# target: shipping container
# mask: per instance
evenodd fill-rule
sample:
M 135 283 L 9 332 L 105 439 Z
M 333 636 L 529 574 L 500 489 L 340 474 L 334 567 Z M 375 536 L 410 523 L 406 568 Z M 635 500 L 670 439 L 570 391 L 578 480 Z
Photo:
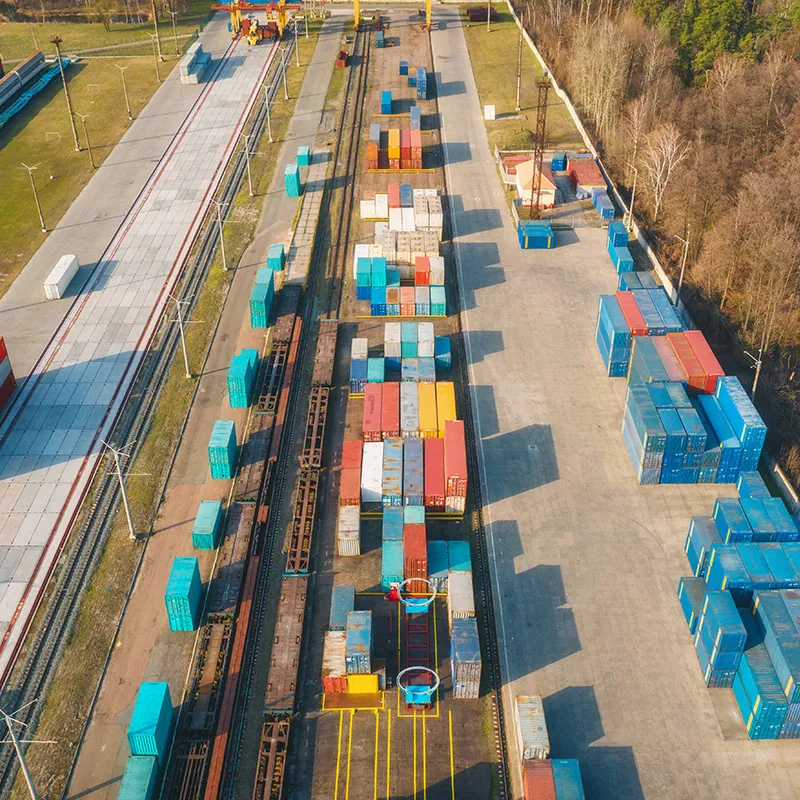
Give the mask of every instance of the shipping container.
M 403 465 L 403 493 L 404 505 L 418 506 L 422 507 L 424 503 L 424 469 L 423 465 L 424 443 L 422 439 L 416 438 L 406 438 L 404 442 Z
M 346 645 L 346 619 L 342 629 L 331 630 L 325 633 L 324 638 L 323 660 L 321 673 L 323 686 L 323 691 L 329 694 L 338 694 L 347 692 Z
M 530 760 L 543 760 L 549 758 L 550 746 L 544 712 L 542 698 L 536 695 L 530 696 L 517 696 L 515 702 L 515 716 L 518 746 L 519 752 L 523 762 Z
M 347 622 L 347 615 L 354 609 L 355 601 L 355 589 L 353 585 L 347 584 L 335 584 L 332 589 L 331 600 L 331 608 L 329 620 L 329 629 L 332 631 L 345 631 Z
M 418 384 L 418 403 L 420 436 L 423 438 L 434 438 L 438 437 L 438 423 L 436 397 L 436 384 L 428 382 Z
M 579 763 L 577 759 L 553 759 L 551 762 L 552 766 L 556 800 L 585 800 L 585 797 Z
M 454 383 L 449 381 L 438 381 L 436 384 L 436 393 L 437 413 L 439 436 L 444 438 L 445 432 L 445 427 L 447 422 L 457 420 L 455 393 Z
M 361 471 L 361 502 L 366 503 L 380 503 L 382 499 L 383 456 L 384 445 L 382 441 L 364 443 Z
M 741 501 L 733 498 L 718 498 L 715 502 L 712 515 L 724 543 L 748 542 L 753 540 L 753 532 L 749 522 L 741 506 Z
M 480 687 L 481 669 L 481 655 L 477 625 L 477 621 L 473 618 L 457 618 L 452 621 L 450 636 L 451 640 L 450 649 L 453 695 L 457 699 L 478 699 Z
M 417 578 L 427 579 L 428 570 L 427 561 L 427 546 L 425 524 L 409 524 L 404 526 L 403 536 L 404 548 L 404 576 L 406 580 Z M 428 589 L 427 585 L 421 581 L 412 580 L 408 587 L 409 593 L 425 593 Z
M 382 502 L 384 507 L 403 506 L 403 440 L 399 438 L 386 438 L 384 442 L 384 454 L 382 488 Z
M 156 758 L 160 766 L 164 766 L 169 749 L 173 712 L 168 682 L 143 682 L 138 691 L 131 719 L 127 731 L 127 739 L 131 754 L 135 756 L 152 756 Z
M 157 790 L 159 774 L 159 760 L 154 756 L 130 755 L 127 760 L 117 796 L 117 800 L 150 800 L 154 798 Z
M 70 283 L 77 273 L 79 268 L 79 263 L 76 255 L 68 254 L 62 256 L 58 261 L 44 282 L 45 295 L 47 299 L 61 299 L 64 295 Z
M 418 398 L 417 383 L 403 382 L 400 385 L 400 418 L 401 436 L 404 438 L 411 438 L 418 437 L 419 431 Z
M 428 540 L 427 545 L 428 571 L 428 579 L 433 585 L 437 593 L 445 593 L 447 589 L 449 571 L 447 542 L 442 540 Z
M 285 263 L 285 253 L 283 244 L 273 244 L 268 247 L 267 266 L 269 270 L 276 271 L 282 271 Z
M 382 383 L 367 383 L 364 388 L 364 403 L 362 421 L 362 433 L 364 442 L 382 442 Z
M 394 507 L 384 507 L 382 514 L 382 540 L 398 540 L 402 541 L 403 537 L 404 513 L 404 508 L 400 506 Z
M 363 441 L 359 439 L 354 440 L 348 440 L 344 441 L 342 451 L 342 460 L 341 465 L 343 469 L 361 468 L 363 449 Z
M 359 468 L 342 468 L 340 475 L 339 505 L 343 507 L 348 506 L 360 507 L 361 487 L 361 468 L 359 464 Z
M 448 578 L 448 588 L 447 601 L 449 622 L 452 627 L 453 619 L 468 618 L 475 616 L 475 605 L 472 572 L 456 572 L 450 571 Z
M 445 500 L 444 446 L 444 440 L 440 438 L 435 439 L 426 439 L 424 446 L 424 472 L 425 494 L 425 506 L 431 510 L 444 510 Z
M 214 425 L 208 446 L 210 469 L 212 479 L 231 479 L 234 475 L 237 458 L 237 447 L 235 425 L 232 420 L 217 420 Z
M 737 482 L 737 489 L 741 498 L 754 498 L 769 499 L 771 496 L 763 479 L 759 473 L 755 471 L 749 472 L 741 472 L 738 477 Z
M 381 415 L 380 422 L 381 433 L 383 438 L 396 437 L 400 436 L 400 384 L 393 382 L 383 384 L 382 395 Z
M 372 619 L 372 611 L 351 611 L 348 615 L 346 634 L 346 665 L 348 674 L 367 674 L 371 672 Z
M 797 613 L 792 614 L 788 606 L 790 603 L 796 609 L 800 595 L 795 589 L 784 591 L 756 591 L 754 595 L 753 608 L 754 618 L 759 631 L 764 638 L 764 644 L 770 657 L 784 693 L 789 703 L 800 703 L 800 644 L 798 640 Z M 790 600 L 788 605 L 784 598 Z
M 445 424 L 445 454 L 444 459 L 446 483 L 446 497 L 466 497 L 467 485 L 467 469 L 464 422 L 455 420 L 447 420 Z
M 695 635 L 701 612 L 706 590 L 706 584 L 703 578 L 695 577 L 690 578 L 682 577 L 679 582 L 677 594 L 690 634 Z
M 352 359 L 350 366 L 350 395 L 357 396 L 363 395 L 367 381 L 367 359 Z
M 399 584 L 403 582 L 404 576 L 404 543 L 402 539 L 384 539 L 382 543 L 381 578 L 381 587 L 384 592 L 389 591 L 392 584 Z
M 522 763 L 522 776 L 524 800 L 558 800 L 555 790 L 552 762 L 541 760 L 527 760 Z
M 360 547 L 360 509 L 356 506 L 348 506 L 339 506 L 338 512 L 337 533 L 338 552 L 340 556 L 356 556 L 361 554 Z
M 712 517 L 692 517 L 684 548 L 694 576 L 699 577 L 705 576 L 712 547 L 716 544 L 722 544 L 722 537 L 716 523 Z
M 215 550 L 218 544 L 223 518 L 222 502 L 205 500 L 200 502 L 192 531 L 192 543 L 194 548 L 200 550 Z
M 194 631 L 198 626 L 202 609 L 202 585 L 197 557 L 175 557 L 172 562 L 171 571 L 165 591 L 165 603 L 167 611 L 170 630 L 175 631 Z

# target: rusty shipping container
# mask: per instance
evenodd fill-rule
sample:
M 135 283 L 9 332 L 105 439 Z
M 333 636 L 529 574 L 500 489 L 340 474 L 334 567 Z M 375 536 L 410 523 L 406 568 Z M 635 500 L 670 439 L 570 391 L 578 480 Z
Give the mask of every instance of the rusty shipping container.
M 403 529 L 404 541 L 404 579 L 422 578 L 427 579 L 427 545 L 425 525 L 418 523 L 413 524 L 405 524 Z M 427 585 L 421 581 L 412 581 L 409 585 L 409 590 L 413 593 L 422 593 L 427 591 Z
M 364 389 L 364 398 L 362 428 L 364 442 L 380 442 L 382 438 L 382 383 L 367 383 Z
M 444 438 L 445 448 L 444 462 L 446 482 L 446 497 L 466 497 L 467 487 L 467 468 L 464 421 L 451 420 L 445 422 L 445 434 Z

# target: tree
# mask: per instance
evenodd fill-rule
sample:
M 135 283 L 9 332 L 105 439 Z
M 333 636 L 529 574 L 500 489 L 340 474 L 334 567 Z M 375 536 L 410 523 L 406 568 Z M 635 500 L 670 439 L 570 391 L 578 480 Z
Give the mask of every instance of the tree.
M 118 0 L 95 0 L 94 5 L 94 9 L 98 18 L 102 23 L 105 30 L 110 31 L 112 21 L 115 14 L 119 12 L 119 7 Z
M 678 128 L 673 123 L 667 123 L 654 131 L 647 140 L 643 156 L 643 176 L 646 187 L 651 191 L 653 202 L 653 218 L 657 221 L 661 211 L 665 193 L 677 168 L 687 157 L 690 147 L 684 140 Z

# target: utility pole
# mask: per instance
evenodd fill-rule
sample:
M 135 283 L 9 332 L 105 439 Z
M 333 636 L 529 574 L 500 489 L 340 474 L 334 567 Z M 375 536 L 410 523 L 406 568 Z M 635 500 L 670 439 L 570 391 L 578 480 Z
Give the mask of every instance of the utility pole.
M 102 442 L 111 453 L 114 459 L 116 473 L 118 478 L 123 506 L 125 511 L 129 532 L 129 538 L 132 540 L 136 539 L 134 526 L 131 514 L 120 461 L 121 456 L 127 457 L 124 448 L 120 449 L 114 447 L 101 439 Z
M 298 67 L 300 66 L 299 53 L 299 47 L 298 32 L 297 19 L 298 18 L 294 17 L 294 36 L 295 44 L 296 66 Z
M 755 401 L 755 396 L 761 372 L 764 343 L 766 332 L 766 326 L 762 334 L 762 339 L 757 358 L 747 351 L 743 353 L 750 358 L 754 362 L 753 367 L 755 370 L 754 382 L 751 388 L 750 395 L 751 401 Z
M 76 115 L 81 118 L 83 126 L 85 137 L 90 158 L 90 162 L 93 169 L 97 169 L 93 156 L 93 153 L 88 133 L 88 129 L 86 120 L 90 115 L 84 115 L 76 112 Z
M 250 198 L 254 196 L 252 182 L 250 161 L 249 140 L 250 134 L 240 133 L 241 137 L 244 141 L 244 148 L 246 160 L 247 176 L 248 180 L 249 194 Z
M 122 82 L 124 95 L 128 117 L 129 122 L 133 120 L 129 100 L 124 72 L 128 67 L 124 67 L 114 64 L 120 71 Z
M 74 138 L 76 151 L 80 152 L 81 149 L 73 115 L 72 106 L 60 52 L 60 45 L 63 41 L 60 36 L 53 35 L 50 40 L 56 49 L 56 53 L 65 94 L 68 110 L 70 123 Z
M 158 65 L 158 56 L 156 50 L 156 39 L 157 37 L 152 34 L 148 33 L 150 37 L 153 44 L 153 50 L 155 70 L 156 75 L 158 84 L 161 80 Z
M 39 198 L 33 174 L 33 170 L 37 169 L 38 165 L 30 166 L 22 163 L 22 167 L 28 171 L 39 218 L 42 232 L 46 233 L 47 229 L 44 220 Z
M 19 740 L 12 724 L 16 724 L 26 727 L 26 723 L 18 720 L 12 715 L 0 710 L 6 725 L 10 739 L 0 743 L 11 743 L 14 748 L 31 800 L 40 800 L 40 796 L 36 789 L 28 767 L 25 755 L 20 745 L 25 744 L 56 744 L 56 742 L 51 740 Z M 16 714 L 28 706 L 24 706 L 14 713 Z
M 520 18 L 519 34 L 518 47 L 517 70 L 516 97 L 515 107 L 517 112 L 521 111 L 520 100 L 521 79 L 522 57 L 523 31 L 524 29 L 524 12 L 520 11 Z
M 160 35 L 158 25 L 158 17 L 157 13 L 156 0 L 151 0 L 156 44 L 157 42 L 158 58 L 159 61 L 164 61 L 161 49 Z
M 182 305 L 188 302 L 186 301 L 181 301 L 172 295 L 170 295 L 176 306 L 177 316 L 177 320 L 179 327 L 180 336 L 185 366 L 187 379 L 192 379 L 192 374 L 190 368 L 187 347 L 185 337 L 183 316 L 182 315 Z
M 271 143 L 273 143 L 273 138 L 271 128 L 270 109 L 269 88 L 266 82 L 263 86 L 264 90 L 264 97 L 266 109 L 266 117 L 269 141 Z
M 174 41 L 175 49 L 175 55 L 179 57 L 180 53 L 178 43 L 176 24 L 176 18 L 179 12 L 170 10 L 169 12 L 172 18 L 172 24 Z
M 223 228 L 222 211 L 221 213 L 222 206 L 228 204 L 217 200 L 210 201 L 216 206 L 217 212 L 217 219 L 220 244 L 223 268 L 223 271 L 227 271 L 227 264 L 225 247 L 224 242 Z
M 284 90 L 285 100 L 288 101 L 289 99 L 287 79 L 286 75 L 285 54 L 285 48 L 281 48 L 281 65 L 282 69 Z
M 627 226 L 628 231 L 632 231 L 633 227 L 634 213 L 634 207 L 638 174 L 638 168 L 632 164 L 628 164 L 629 167 L 634 170 L 634 178 L 631 197 L 631 201 L 628 216 Z
M 487 33 L 490 32 L 490 23 L 491 13 L 492 7 L 491 0 L 487 0 Z
M 673 237 L 683 243 L 683 253 L 682 257 L 675 303 L 676 307 L 680 304 L 680 296 L 683 283 L 686 264 L 688 255 L 689 243 L 689 227 L 687 223 L 686 234 L 686 239 L 676 235 Z
M 305 34 L 305 38 L 309 39 L 308 26 L 308 13 L 304 13 Z

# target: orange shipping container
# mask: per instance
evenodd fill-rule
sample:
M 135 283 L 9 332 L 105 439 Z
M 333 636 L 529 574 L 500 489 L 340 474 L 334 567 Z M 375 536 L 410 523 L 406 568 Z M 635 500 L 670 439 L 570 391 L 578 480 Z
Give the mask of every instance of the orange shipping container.
M 348 440 L 343 443 L 342 454 L 342 468 L 347 469 L 360 468 L 362 462 L 363 444 L 362 440 Z
M 438 428 L 440 437 L 444 437 L 445 433 L 445 426 L 447 421 L 457 419 L 454 386 L 454 382 L 437 382 L 436 385 Z
M 341 470 L 340 478 L 339 506 L 360 506 L 361 488 L 361 469 L 350 468 Z
M 710 394 L 714 392 L 718 378 L 723 377 L 725 373 L 715 356 L 710 346 L 701 331 L 697 330 L 689 330 L 684 333 L 685 338 L 690 345 L 693 351 L 705 373 L 706 377 L 703 388 L 703 391 Z
M 381 422 L 382 434 L 384 438 L 397 437 L 400 435 L 400 385 L 396 382 L 388 382 L 383 385 Z
M 691 345 L 683 333 L 667 333 L 667 339 L 687 377 L 688 386 L 698 391 L 703 391 L 708 379 L 704 370 Z

